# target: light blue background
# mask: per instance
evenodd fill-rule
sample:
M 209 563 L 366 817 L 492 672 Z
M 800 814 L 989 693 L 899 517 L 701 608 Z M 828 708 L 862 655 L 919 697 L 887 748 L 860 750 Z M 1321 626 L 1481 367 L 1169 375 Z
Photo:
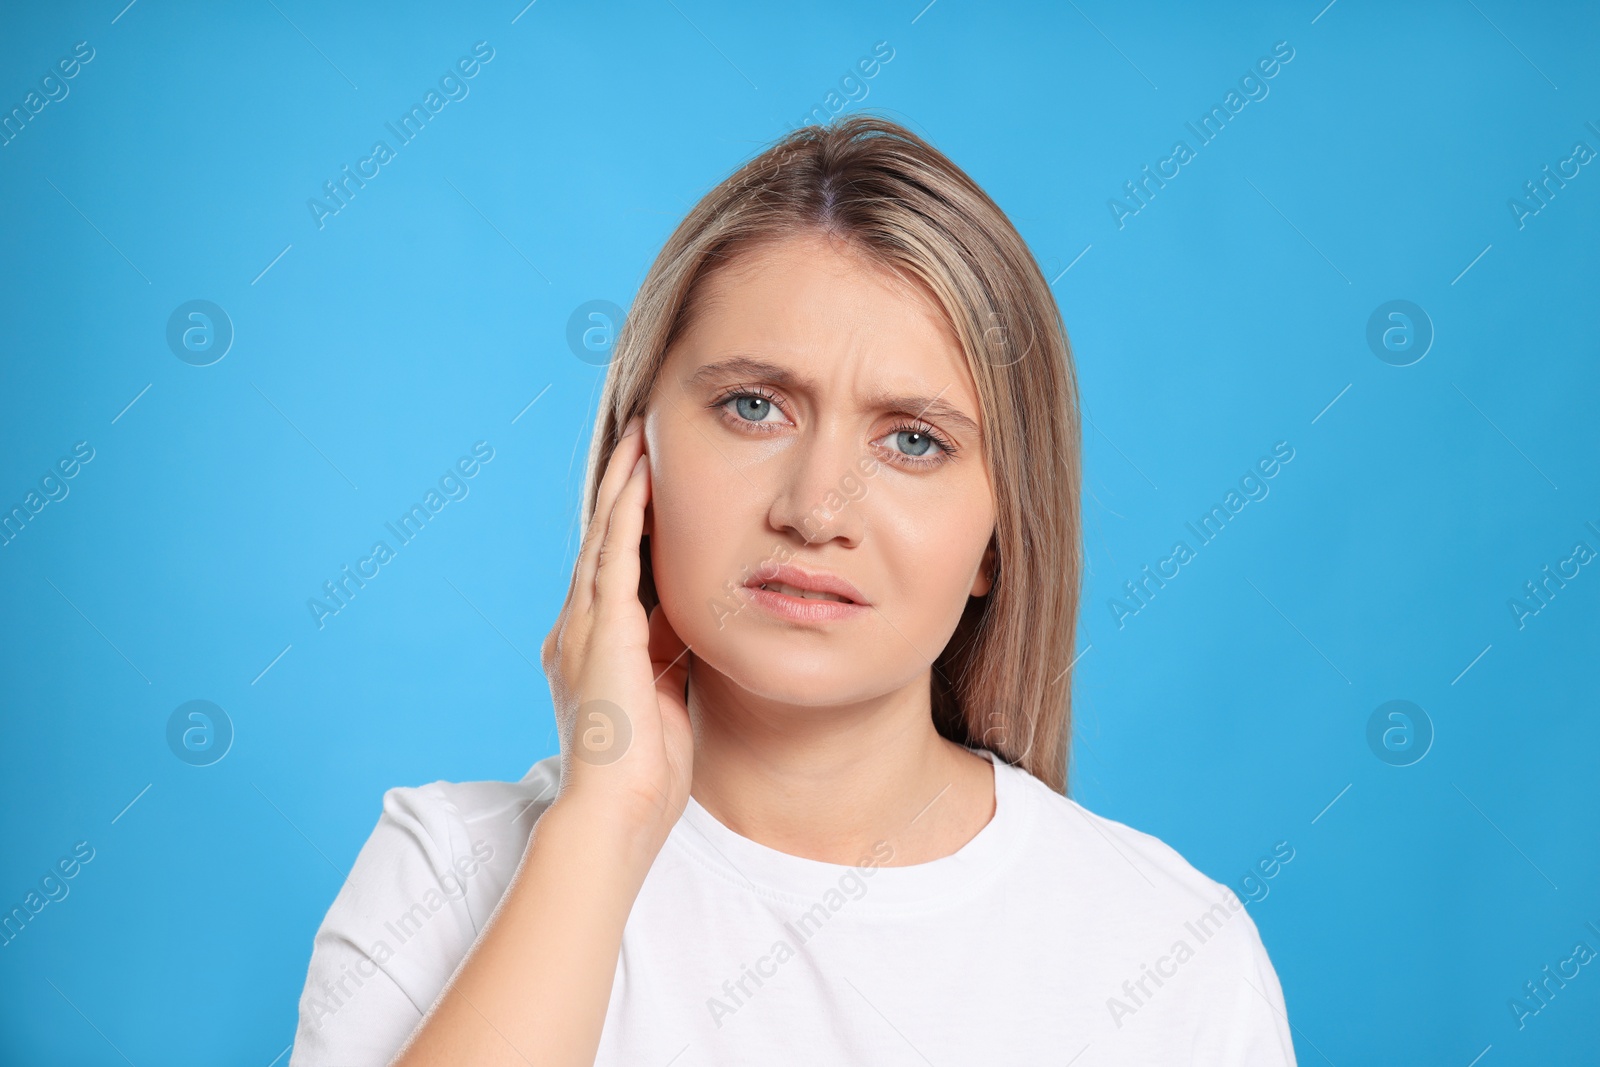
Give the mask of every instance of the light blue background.
M 1595 311 L 1600 165 L 1590 163 L 1520 230 L 1506 202 L 1582 141 L 1600 150 L 1594 8 L 1505 2 L 1186 5 L 899 3 L 756 6 L 724 3 L 386 5 L 333 14 L 300 0 L 214 4 L 112 1 L 0 12 L 0 103 L 8 111 L 81 39 L 96 56 L 0 155 L 5 287 L 0 292 L 0 500 L 8 510 L 80 439 L 97 455 L 0 555 L 5 612 L 2 905 L 9 910 L 76 841 L 90 841 L 95 857 L 0 955 L 0 1062 L 266 1065 L 289 1044 L 313 933 L 392 785 L 518 775 L 557 746 L 536 651 L 565 591 L 586 445 L 602 373 L 567 349 L 567 317 L 587 299 L 627 302 L 670 229 L 712 183 L 806 116 L 879 40 L 895 49 L 862 104 L 914 126 L 960 164 L 1009 212 L 1045 267 L 1069 324 L 1087 410 L 1084 588 L 1073 795 L 1091 808 L 1162 837 L 1213 878 L 1234 883 L 1280 840 L 1296 850 L 1252 912 L 1283 981 L 1301 1063 L 1548 1064 L 1592 1057 L 1600 1028 L 1600 964 L 1590 964 L 1520 1030 L 1507 1002 L 1581 940 L 1600 951 L 1595 771 L 1600 565 L 1588 565 L 1520 630 L 1507 602 L 1581 540 L 1600 550 Z M 496 458 L 320 632 L 305 604 L 480 439 Z M 481 39 L 496 51 L 469 87 L 320 231 L 305 205 Z M 1119 629 L 1107 603 L 1280 440 L 1296 457 L 1148 606 Z M 1106 202 L 1159 158 L 1279 40 L 1295 59 L 1122 230 Z M 231 752 L 209 768 L 184 765 L 165 744 L 167 716 L 192 698 L 221 704 L 237 729 Z M 191 298 L 225 307 L 237 333 L 227 357 L 201 369 L 175 359 L 164 338 L 169 313 Z M 1378 360 L 1364 339 L 1369 314 L 1392 298 L 1421 304 L 1438 334 L 1426 358 L 1402 369 Z M 1421 705 L 1437 736 L 1415 766 L 1387 766 L 1366 744 L 1368 715 L 1391 698 Z

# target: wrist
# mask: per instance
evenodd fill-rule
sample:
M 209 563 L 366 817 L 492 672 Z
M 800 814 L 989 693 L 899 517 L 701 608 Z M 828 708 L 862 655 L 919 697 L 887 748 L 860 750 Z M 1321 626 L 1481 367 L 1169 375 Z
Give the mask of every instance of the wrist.
M 610 858 L 627 866 L 638 868 L 641 875 L 651 864 L 665 841 L 675 819 L 667 819 L 659 804 L 625 802 L 614 796 L 564 787 L 540 819 L 537 832 L 549 831 L 558 837 L 582 841 L 585 853 Z

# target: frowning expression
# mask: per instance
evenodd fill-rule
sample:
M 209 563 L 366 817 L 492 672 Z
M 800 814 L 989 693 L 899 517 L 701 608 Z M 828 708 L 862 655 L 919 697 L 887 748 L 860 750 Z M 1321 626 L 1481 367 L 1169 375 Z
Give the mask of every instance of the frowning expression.
M 668 353 L 647 410 L 646 439 L 653 482 L 648 530 L 656 590 L 670 623 L 700 661 L 752 695 L 795 705 L 844 704 L 915 684 L 947 643 L 971 597 L 990 589 L 994 502 L 984 456 L 979 398 L 958 339 L 928 289 L 892 274 L 840 240 L 806 234 L 748 250 L 704 282 L 696 317 Z

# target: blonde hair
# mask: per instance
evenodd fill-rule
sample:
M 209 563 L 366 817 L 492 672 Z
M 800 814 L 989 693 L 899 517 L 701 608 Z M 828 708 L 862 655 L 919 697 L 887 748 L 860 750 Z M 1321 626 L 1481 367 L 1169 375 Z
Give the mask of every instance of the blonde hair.
M 676 228 L 647 272 L 619 334 L 600 402 L 587 468 L 582 524 L 587 529 L 601 475 L 628 419 L 646 408 L 667 352 L 696 314 L 695 297 L 711 274 L 754 246 L 808 232 L 841 238 L 892 272 L 918 280 L 935 295 L 966 354 L 981 403 L 985 455 L 996 507 L 994 584 L 987 596 L 971 599 L 949 643 L 933 662 L 932 715 L 941 736 L 992 752 L 1065 794 L 1070 751 L 1071 674 L 1082 563 L 1080 536 L 1080 429 L 1076 381 L 1067 335 L 1052 293 L 1026 244 L 999 207 L 946 156 L 906 128 L 884 118 L 858 114 L 829 124 L 796 128 L 708 192 Z M 657 601 L 646 552 L 639 593 L 648 611 Z

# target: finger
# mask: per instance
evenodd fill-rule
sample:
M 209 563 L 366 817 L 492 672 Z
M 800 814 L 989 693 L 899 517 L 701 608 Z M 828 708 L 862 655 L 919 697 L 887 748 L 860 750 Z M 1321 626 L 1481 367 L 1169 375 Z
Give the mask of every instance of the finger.
M 636 416 L 628 424 L 607 462 L 607 466 L 596 492 L 596 505 L 591 514 L 565 599 L 552 632 L 549 653 L 559 656 L 559 647 L 571 643 L 575 649 L 585 647 L 589 613 L 593 603 L 594 579 L 599 551 L 615 499 L 631 468 L 635 451 L 642 448 L 642 417 Z
M 635 417 L 613 451 L 597 492 L 596 503 L 575 565 L 572 585 L 569 589 L 568 604 L 580 611 L 587 611 L 592 600 L 600 550 L 617 497 L 628 480 L 633 467 L 643 448 L 642 420 Z
M 595 581 L 595 601 L 598 612 L 625 610 L 629 604 L 642 612 L 638 599 L 638 587 L 641 573 L 640 546 L 643 528 L 643 514 L 649 491 L 649 470 L 647 458 L 640 454 L 611 512 L 610 521 L 600 548 Z
M 643 447 L 642 420 L 636 417 L 629 425 L 614 447 L 596 492 L 596 497 L 580 553 L 580 561 L 588 563 L 592 571 L 593 559 L 603 538 L 616 498 L 627 481 L 633 466 Z

